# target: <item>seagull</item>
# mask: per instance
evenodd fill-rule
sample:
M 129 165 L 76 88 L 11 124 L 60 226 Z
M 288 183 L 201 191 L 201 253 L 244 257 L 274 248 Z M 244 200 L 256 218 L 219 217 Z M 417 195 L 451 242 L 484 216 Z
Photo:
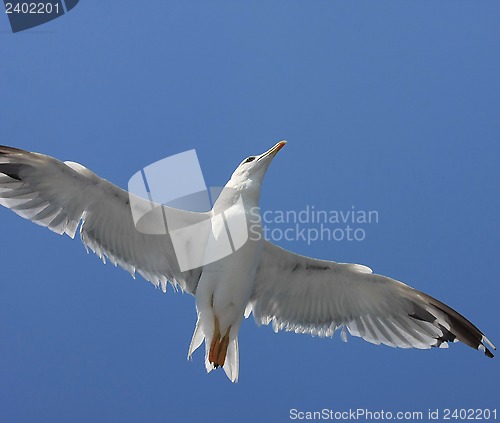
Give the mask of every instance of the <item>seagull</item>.
M 109 261 L 129 271 L 134 278 L 137 273 L 165 292 L 167 283 L 196 297 L 197 322 L 188 353 L 188 359 L 205 342 L 205 363 L 207 371 L 222 367 L 230 380 L 236 383 L 239 373 L 238 332 L 243 318 L 252 315 L 258 325 L 272 324 L 275 331 L 284 330 L 331 338 L 338 329 L 342 340 L 347 341 L 347 332 L 374 344 L 383 344 L 393 347 L 427 349 L 434 347 L 446 348 L 449 342 L 460 341 L 492 358 L 495 347 L 477 327 L 456 311 L 438 300 L 399 281 L 373 273 L 368 266 L 315 259 L 290 252 L 265 240 L 263 236 L 250 236 L 224 256 L 219 253 L 216 240 L 222 239 L 233 222 L 247 222 L 247 230 L 252 224 L 252 234 L 262 234 L 261 220 L 255 219 L 255 212 L 260 216 L 259 199 L 264 176 L 276 154 L 284 147 L 287 141 L 280 141 L 265 153 L 245 158 L 236 169 L 209 212 L 202 213 L 177 209 L 160 204 L 155 204 L 170 223 L 165 233 L 152 233 L 140 228 L 134 217 L 134 209 L 151 210 L 150 199 L 137 198 L 75 162 L 63 162 L 46 155 L 0 145 L 0 203 L 19 215 L 53 231 L 74 238 L 78 228 L 83 245 L 105 261 Z M 187 231 L 188 236 L 177 236 L 178 228 L 198 227 L 209 228 L 204 231 Z M 189 260 L 196 256 L 189 267 L 181 263 L 179 251 Z

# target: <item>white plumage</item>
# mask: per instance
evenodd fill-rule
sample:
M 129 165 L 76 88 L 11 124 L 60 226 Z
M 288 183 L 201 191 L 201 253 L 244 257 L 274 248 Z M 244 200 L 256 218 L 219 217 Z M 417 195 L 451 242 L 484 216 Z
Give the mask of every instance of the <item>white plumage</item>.
M 60 234 L 66 234 L 73 238 L 80 223 L 80 235 L 83 243 L 100 257 L 124 268 L 134 276 L 138 273 L 165 292 L 167 281 L 196 297 L 198 320 L 189 350 L 188 357 L 205 341 L 207 370 L 222 366 L 232 382 L 238 380 L 238 333 L 242 318 L 253 314 L 258 324 L 272 324 L 276 332 L 281 329 L 320 336 L 331 336 L 340 328 L 343 341 L 347 339 L 346 331 L 373 343 L 405 348 L 446 347 L 448 342 L 460 341 L 493 357 L 488 347 L 495 348 L 479 329 L 458 313 L 441 302 L 398 281 L 374 273 L 366 266 L 319 260 L 298 255 L 267 242 L 261 237 L 248 239 L 243 246 L 228 256 L 193 269 L 181 271 L 169 234 L 151 235 L 138 231 L 132 216 L 129 193 L 101 178 L 77 163 L 60 161 L 48 156 L 8 147 L 0 147 L 0 203 L 21 216 Z M 168 216 L 179 226 L 195 225 L 223 212 L 226 217 L 246 217 L 258 207 L 261 185 L 266 171 L 275 155 L 285 145 L 282 141 L 262 155 L 245 159 L 233 174 L 211 212 L 197 213 L 163 207 Z M 212 223 L 211 235 L 216 238 L 221 236 L 226 226 Z M 133 197 L 134 207 L 148 209 L 150 201 Z M 194 240 L 188 239 L 184 248 L 189 252 Z M 256 234 L 262 229 L 259 222 L 251 231 Z M 256 225 L 254 216 L 246 221 Z

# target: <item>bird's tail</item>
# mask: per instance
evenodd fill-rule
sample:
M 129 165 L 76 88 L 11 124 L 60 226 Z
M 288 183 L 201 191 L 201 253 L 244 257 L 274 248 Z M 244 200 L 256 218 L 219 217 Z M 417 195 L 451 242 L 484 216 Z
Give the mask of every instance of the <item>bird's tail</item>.
M 237 382 L 239 373 L 238 331 L 228 330 L 228 333 L 222 338 L 218 332 L 217 321 L 215 321 L 214 331 L 208 330 L 209 334 L 206 335 L 200 322 L 200 317 L 198 314 L 198 319 L 189 348 L 188 355 L 188 359 L 191 359 L 192 355 L 201 345 L 205 340 L 205 365 L 208 373 L 217 368 L 222 366 L 228 378 L 233 382 Z

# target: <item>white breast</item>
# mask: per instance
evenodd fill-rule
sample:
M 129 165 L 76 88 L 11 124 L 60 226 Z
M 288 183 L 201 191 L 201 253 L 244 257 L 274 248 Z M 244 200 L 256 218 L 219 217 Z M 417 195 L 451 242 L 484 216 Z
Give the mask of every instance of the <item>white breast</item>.
M 242 207 L 234 206 L 224 212 L 225 223 L 219 220 L 213 225 L 213 238 L 220 239 L 227 236 L 228 229 L 231 234 L 231 222 L 247 222 L 245 228 L 237 228 L 239 238 L 241 239 L 243 230 L 247 239 L 242 246 L 232 244 L 236 249 L 225 257 L 219 260 L 205 265 L 198 286 L 196 294 L 197 307 L 201 313 L 204 309 L 211 308 L 219 320 L 222 333 L 229 327 L 240 321 L 252 294 L 255 281 L 255 276 L 263 244 L 261 237 L 256 237 L 255 232 L 261 229 L 255 227 L 256 223 L 249 220 L 246 215 L 246 210 Z

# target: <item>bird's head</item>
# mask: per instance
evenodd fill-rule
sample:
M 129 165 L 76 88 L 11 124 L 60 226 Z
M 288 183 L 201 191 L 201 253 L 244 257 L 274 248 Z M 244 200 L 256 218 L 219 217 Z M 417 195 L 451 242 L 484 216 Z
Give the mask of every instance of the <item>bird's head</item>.
M 250 156 L 244 159 L 232 174 L 231 181 L 238 183 L 253 182 L 261 184 L 265 174 L 270 164 L 277 153 L 286 143 L 286 141 L 280 141 L 270 149 L 263 153 L 257 156 Z
M 280 141 L 269 150 L 257 156 L 250 156 L 244 159 L 232 174 L 231 178 L 225 186 L 218 198 L 214 206 L 214 210 L 224 209 L 234 204 L 239 199 L 242 194 L 248 204 L 258 204 L 263 179 L 266 172 L 275 155 L 286 143 L 286 141 Z

